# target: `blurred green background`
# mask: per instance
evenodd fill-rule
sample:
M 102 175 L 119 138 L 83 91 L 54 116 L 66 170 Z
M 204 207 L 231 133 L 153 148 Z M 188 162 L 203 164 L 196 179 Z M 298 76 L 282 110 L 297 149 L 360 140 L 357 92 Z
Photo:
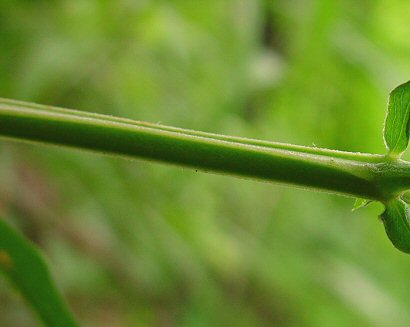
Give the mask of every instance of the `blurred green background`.
M 377 217 L 383 207 L 376 205 L 351 213 L 353 199 L 270 184 L 196 172 L 186 169 L 138 161 L 128 161 L 67 149 L 0 141 L 0 213 L 43 249 L 56 279 L 77 316 L 85 326 L 382 326 L 407 326 L 410 322 L 410 257 L 393 249 Z M 276 0 L 210 0 L 206 1 L 94 0 L 29 1 L 1 0 L 0 5 L 0 96 L 213 132 L 346 150 L 383 153 L 382 127 L 389 90 L 410 78 L 410 2 L 401 0 Z M 36 319 L 17 293 L 1 278 L 0 283 L 0 326 L 37 326 Z

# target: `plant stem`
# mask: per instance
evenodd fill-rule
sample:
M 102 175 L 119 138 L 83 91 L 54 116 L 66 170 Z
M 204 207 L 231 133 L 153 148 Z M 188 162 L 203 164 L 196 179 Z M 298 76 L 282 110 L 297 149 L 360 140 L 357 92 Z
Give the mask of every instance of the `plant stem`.
M 118 117 L 94 113 L 43 105 L 15 100 L 0 98 L 0 105 L 5 105 L 22 108 L 28 108 L 51 112 L 74 115 L 81 117 L 92 118 L 121 123 L 130 124 L 137 126 L 152 128 L 159 130 L 181 133 L 183 134 L 197 136 L 238 143 L 292 151 L 328 156 L 334 158 L 349 159 L 358 161 L 378 163 L 384 161 L 385 156 L 365 153 L 334 150 L 324 148 L 312 147 L 276 142 L 224 135 L 180 128 L 168 126 Z
M 135 157 L 185 166 L 207 171 L 211 171 L 291 184 L 352 196 L 384 201 L 394 196 L 410 186 L 410 171 L 409 164 L 403 161 L 387 161 L 386 156 L 338 151 L 241 138 L 201 132 L 176 128 L 102 115 L 39 105 L 12 100 L 0 99 L 0 135 L 9 138 L 75 147 L 125 157 Z

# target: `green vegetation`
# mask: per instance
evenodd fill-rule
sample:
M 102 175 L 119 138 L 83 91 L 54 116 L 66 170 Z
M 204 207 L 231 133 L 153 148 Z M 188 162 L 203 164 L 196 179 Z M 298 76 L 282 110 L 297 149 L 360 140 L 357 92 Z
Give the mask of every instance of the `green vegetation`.
M 386 118 L 384 132 L 384 137 L 385 143 L 389 151 L 389 156 L 393 158 L 393 159 L 400 158 L 408 146 L 409 140 L 410 114 L 410 82 L 407 82 L 396 88 L 392 93 L 389 100 L 388 111 Z
M 410 253 L 410 215 L 407 206 L 400 198 L 410 187 L 410 164 L 399 159 L 409 144 L 410 100 L 410 81 L 396 88 L 391 94 L 384 130 L 385 142 L 389 152 L 387 156 L 327 150 L 310 147 L 300 147 L 288 144 L 273 143 L 181 129 L 95 114 L 38 105 L 10 100 L 0 100 L 0 135 L 12 138 L 82 148 L 125 157 L 139 157 L 207 170 L 293 184 L 342 194 L 364 197 L 355 204 L 354 209 L 364 206 L 371 200 L 382 201 L 386 208 L 381 217 L 390 240 L 401 251 Z M 11 278 L 49 326 L 74 326 L 69 317 L 65 318 L 66 313 L 62 308 L 55 291 L 51 288 L 47 271 L 39 258 L 30 252 L 30 247 L 14 236 L 14 232 L 5 225 L 1 229 L 5 244 L 0 243 L 0 254 L 4 255 L 3 269 Z M 17 262 L 13 270 L 15 259 L 20 256 L 24 259 Z
M 262 141 L 241 139 L 232 142 L 228 136 L 216 135 L 205 135 L 196 131 L 182 130 L 175 131 L 170 127 L 116 119 L 105 116 L 84 115 L 75 111 L 37 106 L 5 100 L 0 106 L 0 118 L 3 126 L 0 131 L 0 135 L 21 139 L 78 147 L 128 157 L 139 157 L 207 170 L 253 177 L 268 180 L 279 181 L 383 201 L 391 199 L 410 187 L 410 170 L 407 163 L 388 160 L 379 155 L 370 155 L 311 148 L 304 148 L 291 145 L 274 143 L 263 145 L 257 145 Z
M 410 252 L 410 224 L 407 207 L 401 200 L 397 200 L 410 186 L 410 164 L 399 159 L 409 144 L 410 100 L 410 81 L 399 86 L 391 93 L 384 131 L 385 142 L 389 152 L 386 156 L 296 146 L 288 144 L 272 143 L 181 129 L 101 115 L 7 100 L 0 101 L 0 121 L 2 125 L 0 135 L 13 138 L 82 148 L 127 157 L 137 157 L 171 163 L 200 169 L 287 183 L 364 198 L 365 201 L 376 200 L 383 202 L 387 207 L 382 217 L 389 238 L 398 249 L 406 252 Z
M 47 326 L 73 327 L 77 326 L 60 297 L 51 279 L 50 274 L 42 257 L 29 242 L 16 232 L 2 220 L 0 220 L 0 271 L 4 273 L 15 285 L 26 299 L 33 307 Z
M 375 217 L 379 215 L 389 238 L 400 251 L 409 252 L 408 179 L 409 103 L 408 83 L 392 92 L 383 133 L 388 155 L 373 155 L 386 152 L 380 135 L 387 92 L 410 76 L 407 39 L 408 5 L 402 2 L 382 0 L 370 3 L 314 1 L 210 1 L 202 4 L 187 2 L 92 2 L 62 1 L 54 4 L 5 1 L 0 4 L 0 96 L 5 97 L 0 102 L 0 177 L 0 215 L 7 220 L 2 226 L 0 261 L 2 271 L 20 291 L 16 293 L 4 279 L 0 279 L 0 326 L 37 326 L 37 320 L 20 300 L 23 295 L 47 325 L 56 316 L 66 317 L 67 325 L 75 325 L 50 280 L 51 273 L 79 322 L 88 326 L 244 326 L 267 325 L 292 326 L 406 326 L 410 320 L 408 275 L 410 260 L 390 245 Z M 325 191 L 320 193 L 199 172 L 195 169 L 283 183 Z M 172 163 L 179 168 L 64 149 L 61 145 L 121 156 Z M 14 140 L 56 144 L 56 147 L 35 146 Z M 348 214 L 352 196 L 357 198 L 354 209 L 368 207 Z M 10 228 L 19 229 L 35 246 L 30 245 Z M 48 269 L 34 247 L 39 247 L 50 264 Z M 301 146 L 259 140 L 284 140 Z M 325 193 L 337 193 L 349 197 L 333 197 Z M 57 309 L 46 310 L 47 302 Z

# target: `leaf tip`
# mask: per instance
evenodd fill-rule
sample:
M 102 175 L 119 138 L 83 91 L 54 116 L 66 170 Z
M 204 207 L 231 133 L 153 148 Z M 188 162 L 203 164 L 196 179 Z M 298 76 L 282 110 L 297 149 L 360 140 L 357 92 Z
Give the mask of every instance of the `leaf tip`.
M 353 213 L 355 211 L 356 211 L 361 208 L 365 207 L 371 202 L 372 202 L 371 200 L 359 198 L 356 198 L 355 202 L 352 208 Z

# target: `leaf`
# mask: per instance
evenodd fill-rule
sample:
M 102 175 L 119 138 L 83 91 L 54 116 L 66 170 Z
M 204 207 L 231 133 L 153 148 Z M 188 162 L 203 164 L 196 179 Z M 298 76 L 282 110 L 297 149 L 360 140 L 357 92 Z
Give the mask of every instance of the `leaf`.
M 410 81 L 407 82 L 396 87 L 390 94 L 387 114 L 384 127 L 384 140 L 390 155 L 395 158 L 399 158 L 406 149 L 409 142 L 409 132 L 410 110 Z
M 78 326 L 53 282 L 47 266 L 43 258 L 37 249 L 21 235 L 8 225 L 5 221 L 0 218 L 0 272 L 4 273 L 24 297 L 37 313 L 46 326 L 72 327 Z
M 355 211 L 361 208 L 366 206 L 373 201 L 371 201 L 371 200 L 359 198 L 356 198 L 355 202 L 353 206 L 352 211 Z
M 385 210 L 380 217 L 384 225 L 387 234 L 390 240 L 396 248 L 405 253 L 410 253 L 410 228 L 409 211 L 407 206 L 402 200 L 396 199 L 385 204 Z
M 401 198 L 405 203 L 410 204 L 410 191 L 408 191 L 404 192 L 401 196 Z

